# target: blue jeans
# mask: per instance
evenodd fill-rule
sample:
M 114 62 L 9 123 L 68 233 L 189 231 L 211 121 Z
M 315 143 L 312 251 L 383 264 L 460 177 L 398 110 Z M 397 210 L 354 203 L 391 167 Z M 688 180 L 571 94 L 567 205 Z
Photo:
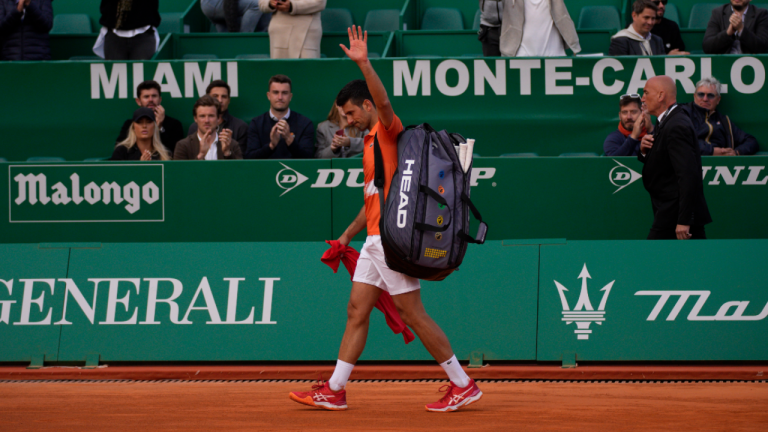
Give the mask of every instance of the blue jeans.
M 238 15 L 240 19 L 239 26 L 239 32 L 267 31 L 270 14 L 265 18 L 260 10 L 258 6 L 258 0 L 238 0 Z M 228 32 L 227 24 L 225 20 L 224 7 L 224 0 L 201 0 L 201 8 L 203 12 L 216 27 L 218 32 Z

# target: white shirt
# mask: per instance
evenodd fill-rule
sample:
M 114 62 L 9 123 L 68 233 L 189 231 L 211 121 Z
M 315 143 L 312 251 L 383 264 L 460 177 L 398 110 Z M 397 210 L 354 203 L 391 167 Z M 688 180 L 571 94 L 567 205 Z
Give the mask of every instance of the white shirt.
M 645 40 L 642 43 L 642 47 L 645 55 L 649 56 L 653 55 L 652 49 L 650 43 L 652 36 L 650 32 L 645 36 L 643 36 L 637 32 L 631 23 L 627 29 L 627 31 Z
M 207 160 L 217 160 L 217 144 L 219 139 L 218 134 L 217 132 L 214 139 L 214 140 L 206 155 L 204 159 Z M 203 140 L 203 139 L 198 132 L 197 136 L 202 146 Z
M 158 49 L 160 40 L 159 35 L 156 28 L 149 25 L 137 29 L 129 30 L 121 30 L 113 29 L 112 32 L 119 37 L 124 38 L 131 38 L 137 35 L 144 33 L 150 29 L 154 29 L 155 40 L 156 44 L 155 51 Z M 95 43 L 92 49 L 95 54 L 101 58 L 105 58 L 104 49 L 104 42 L 108 29 L 102 26 L 102 27 Z
M 271 109 L 269 111 L 270 118 L 275 121 L 279 121 L 280 119 L 275 116 Z M 287 111 L 286 115 L 283 117 L 281 118 L 286 120 L 289 119 L 291 112 L 290 107 Z
M 657 127 L 658 126 L 660 126 L 664 118 L 670 113 L 677 107 L 677 104 L 676 104 L 672 106 L 658 117 Z
M 560 56 L 565 56 L 565 50 L 562 38 L 559 32 L 555 26 L 551 15 L 550 0 L 524 0 L 524 20 L 523 33 L 521 43 L 516 55 L 518 57 L 547 56 L 545 57 Z

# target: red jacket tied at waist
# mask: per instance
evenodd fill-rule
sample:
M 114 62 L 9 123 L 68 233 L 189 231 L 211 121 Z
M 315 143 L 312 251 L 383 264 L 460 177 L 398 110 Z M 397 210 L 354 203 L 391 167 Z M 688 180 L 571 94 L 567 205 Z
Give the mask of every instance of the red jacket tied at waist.
M 321 257 L 321 261 L 331 267 L 336 274 L 341 260 L 352 278 L 356 268 L 357 261 L 360 255 L 358 251 L 351 247 L 343 245 L 338 240 L 329 240 L 325 241 L 331 246 Z M 391 295 L 384 291 L 375 305 L 385 316 L 387 324 L 392 330 L 396 334 L 402 333 L 405 343 L 407 344 L 415 339 L 414 335 L 402 320 L 398 313 Z

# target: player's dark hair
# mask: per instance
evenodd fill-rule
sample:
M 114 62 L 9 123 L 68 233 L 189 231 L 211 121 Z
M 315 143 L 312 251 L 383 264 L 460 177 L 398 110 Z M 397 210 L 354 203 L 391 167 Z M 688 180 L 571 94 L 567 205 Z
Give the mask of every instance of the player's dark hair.
M 137 87 L 136 94 L 136 98 L 140 98 L 141 93 L 145 90 L 156 89 L 159 95 L 161 92 L 161 88 L 160 84 L 153 80 L 142 81 Z
M 350 82 L 343 87 L 337 96 L 335 104 L 341 107 L 349 101 L 350 101 L 355 105 L 362 107 L 364 100 L 369 100 L 375 108 L 375 104 L 369 90 L 366 81 L 361 79 L 357 79 Z
M 272 82 L 273 83 L 279 83 L 283 84 L 287 83 L 289 86 L 289 88 L 292 92 L 292 84 L 291 80 L 288 76 L 280 74 L 271 77 L 268 84 L 268 88 L 271 87 Z
M 639 16 L 645 9 L 652 9 L 655 13 L 658 12 L 658 7 L 655 3 L 650 0 L 636 0 L 633 4 L 633 12 Z
M 209 95 L 212 89 L 217 87 L 221 88 L 225 88 L 227 89 L 227 93 L 228 97 L 231 93 L 231 91 L 230 87 L 226 81 L 220 80 L 213 80 L 209 85 L 206 90 L 206 95 Z
M 196 117 L 197 107 L 208 107 L 212 106 L 216 107 L 217 117 L 221 117 L 221 105 L 218 100 L 209 95 L 204 95 L 197 100 L 193 107 L 193 116 Z

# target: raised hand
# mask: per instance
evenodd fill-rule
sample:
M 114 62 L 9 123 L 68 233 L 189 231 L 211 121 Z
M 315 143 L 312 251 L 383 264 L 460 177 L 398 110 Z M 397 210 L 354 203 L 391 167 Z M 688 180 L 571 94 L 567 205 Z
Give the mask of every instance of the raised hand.
M 155 115 L 156 121 L 158 127 L 161 127 L 163 122 L 165 118 L 165 109 L 160 105 L 159 105 L 153 108 L 153 110 Z
M 219 140 L 221 143 L 222 151 L 225 155 L 229 153 L 232 135 L 232 130 L 224 128 L 219 135 Z
M 145 150 L 142 154 L 140 160 L 143 161 L 150 161 L 152 156 L 152 154 L 147 150 Z
M 364 33 L 359 25 L 356 32 L 354 25 L 348 30 L 350 45 L 349 49 L 342 44 L 340 46 L 347 56 L 352 60 L 359 64 L 364 63 L 368 60 L 367 37 L 367 31 Z

